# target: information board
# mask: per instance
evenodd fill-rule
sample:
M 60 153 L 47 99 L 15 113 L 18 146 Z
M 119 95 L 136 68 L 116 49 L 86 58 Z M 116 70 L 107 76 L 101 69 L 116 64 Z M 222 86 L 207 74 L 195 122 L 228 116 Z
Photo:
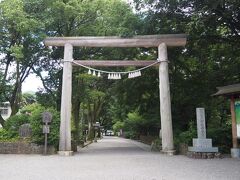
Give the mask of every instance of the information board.
M 235 102 L 235 109 L 236 117 L 237 131 L 237 137 L 240 138 L 240 100 L 236 101 Z

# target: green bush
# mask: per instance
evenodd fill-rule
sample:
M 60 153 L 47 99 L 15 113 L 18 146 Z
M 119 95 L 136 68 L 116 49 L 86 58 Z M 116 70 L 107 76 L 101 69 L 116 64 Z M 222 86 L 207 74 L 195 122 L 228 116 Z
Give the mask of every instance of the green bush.
M 5 141 L 9 141 L 20 138 L 19 137 L 19 128 L 22 124 L 29 123 L 30 123 L 32 131 L 31 140 L 33 142 L 39 144 L 44 144 L 44 135 L 42 132 L 43 123 L 42 120 L 42 113 L 46 111 L 50 112 L 52 115 L 52 121 L 50 124 L 50 133 L 48 136 L 48 144 L 53 145 L 57 148 L 58 147 L 59 139 L 60 118 L 60 114 L 55 109 L 51 108 L 46 108 L 38 104 L 32 104 L 23 108 L 21 111 L 22 114 L 15 115 L 9 118 L 6 122 L 4 129 L 0 129 L 0 140 Z
M 143 118 L 139 113 L 138 111 L 134 111 L 136 112 L 132 112 L 128 113 L 126 120 L 124 122 L 124 128 L 123 128 L 125 132 L 125 137 L 127 138 L 134 139 L 138 139 L 142 128 Z
M 18 137 L 19 131 L 19 129 L 22 124 L 29 123 L 29 118 L 30 116 L 26 114 L 16 114 L 18 115 L 11 116 L 5 123 L 4 129 L 7 130 L 9 137 L 9 138 L 13 138 Z
M 42 132 L 43 123 L 42 120 L 42 113 L 45 111 L 47 111 L 51 113 L 52 115 L 52 121 L 50 124 L 50 133 L 48 136 L 48 144 L 53 145 L 57 148 L 58 147 L 59 139 L 60 118 L 60 114 L 55 109 L 51 108 L 47 108 L 47 109 L 42 106 L 38 104 L 34 104 L 25 108 L 24 110 L 29 112 L 31 114 L 30 117 L 30 122 L 32 130 L 32 136 L 31 138 L 32 142 L 39 144 L 44 144 L 44 135 Z
M 138 139 L 138 134 L 136 132 L 132 131 L 128 131 L 124 132 L 124 137 L 128 139 Z
M 121 128 L 122 130 L 124 127 L 124 122 L 118 121 L 113 125 L 113 130 L 116 135 L 116 132 L 119 132 Z
M 213 146 L 218 147 L 220 152 L 223 153 L 229 153 L 230 150 L 232 146 L 232 129 L 231 124 L 227 124 L 220 127 L 208 128 L 207 131 L 207 136 L 208 138 L 212 138 L 213 144 Z
M 190 122 L 189 125 L 189 129 L 186 131 L 179 133 L 179 135 L 177 135 L 174 142 L 177 149 L 178 149 L 179 145 L 182 144 L 192 145 L 192 140 L 193 138 L 197 138 L 197 132 L 196 127 L 195 127 L 193 122 Z
M 179 143 L 183 143 L 186 144 L 191 145 L 192 141 L 193 138 L 197 138 L 197 136 L 196 131 L 187 130 L 189 131 L 185 131 L 179 134 Z
M 8 141 L 6 142 L 12 141 L 10 142 L 18 140 L 18 137 L 13 137 L 12 134 L 8 133 L 10 132 L 5 129 L 1 128 L 0 129 L 0 142 L 4 142 Z

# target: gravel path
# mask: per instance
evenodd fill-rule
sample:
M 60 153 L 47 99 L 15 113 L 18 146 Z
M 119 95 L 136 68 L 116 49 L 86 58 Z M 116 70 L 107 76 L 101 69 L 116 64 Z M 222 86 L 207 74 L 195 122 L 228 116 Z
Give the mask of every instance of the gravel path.
M 133 141 L 125 139 L 113 137 L 106 137 L 101 140 L 86 147 L 80 150 L 80 152 L 71 157 L 63 157 L 56 155 L 47 156 L 35 155 L 0 155 L 0 180 L 240 180 L 240 160 L 232 159 L 228 158 L 220 159 L 202 160 L 190 159 L 184 156 L 179 155 L 171 157 L 157 153 L 150 152 L 149 146 Z

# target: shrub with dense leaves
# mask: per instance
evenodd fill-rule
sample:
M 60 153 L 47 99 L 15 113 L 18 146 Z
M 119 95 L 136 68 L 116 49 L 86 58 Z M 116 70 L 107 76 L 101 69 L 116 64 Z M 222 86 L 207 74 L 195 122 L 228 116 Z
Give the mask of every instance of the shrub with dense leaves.
M 48 136 L 48 144 L 53 145 L 56 147 L 58 146 L 59 136 L 60 118 L 60 114 L 55 109 L 51 108 L 46 108 L 38 104 L 34 104 L 26 107 L 23 111 L 25 111 L 29 113 L 30 115 L 30 122 L 32 130 L 32 138 L 31 136 L 32 142 L 39 144 L 44 144 L 44 135 L 42 132 L 43 123 L 42 120 L 42 113 L 46 111 L 51 113 L 52 115 L 52 121 L 50 124 L 50 133 Z
M 12 116 L 6 121 L 4 129 L 7 130 L 9 137 L 12 138 L 18 137 L 19 131 L 19 129 L 22 124 L 29 123 L 29 118 L 30 116 L 26 114 L 19 114 Z
M 32 131 L 31 140 L 33 142 L 39 144 L 44 144 L 44 135 L 42 132 L 43 124 L 42 120 L 42 116 L 43 112 L 47 111 L 51 113 L 52 115 L 52 121 L 50 124 L 50 133 L 48 136 L 48 143 L 49 145 L 53 145 L 56 147 L 58 146 L 59 138 L 60 116 L 59 112 L 52 108 L 46 108 L 38 104 L 32 104 L 27 106 L 22 109 L 20 114 L 15 115 L 9 118 L 6 122 L 4 129 L 0 129 L 0 140 L 4 140 L 4 141 L 8 140 L 17 139 L 19 136 L 19 129 L 21 125 L 26 123 L 30 123 Z
M 8 131 L 6 129 L 0 128 L 0 142 L 5 142 L 5 141 L 9 142 L 10 141 L 14 141 L 18 140 L 18 137 L 11 136 L 13 135 Z
M 189 124 L 189 127 L 187 131 L 184 131 L 179 133 L 175 135 L 174 142 L 176 149 L 179 150 L 179 149 L 181 145 L 181 144 L 185 144 L 189 146 L 193 145 L 192 144 L 192 140 L 193 138 L 197 138 L 197 131 L 195 125 L 193 121 L 192 120 Z
M 138 111 L 134 111 L 136 112 L 132 112 L 128 113 L 126 120 L 124 121 L 124 125 L 125 137 L 127 138 L 134 139 L 138 139 L 140 134 L 143 122 L 143 118 L 139 113 Z
M 223 125 L 220 127 L 211 128 L 207 129 L 207 137 L 212 139 L 213 146 L 214 146 L 218 147 L 220 152 L 225 153 L 229 153 L 232 145 L 232 136 L 231 131 L 232 133 L 232 127 L 230 123 Z
M 120 131 L 120 130 L 124 128 L 124 122 L 118 121 L 113 125 L 113 130 L 115 134 Z

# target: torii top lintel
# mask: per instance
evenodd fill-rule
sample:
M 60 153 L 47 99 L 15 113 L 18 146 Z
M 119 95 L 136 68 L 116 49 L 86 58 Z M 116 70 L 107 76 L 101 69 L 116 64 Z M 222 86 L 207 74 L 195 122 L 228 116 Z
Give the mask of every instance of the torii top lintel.
M 161 43 L 165 43 L 168 46 L 185 46 L 187 38 L 187 34 L 167 34 L 163 35 L 153 35 L 135 36 L 126 38 L 115 36 L 100 36 L 94 37 L 90 36 L 72 37 L 49 37 L 44 40 L 45 45 L 48 46 L 63 46 L 66 44 L 72 44 L 72 46 L 85 47 L 147 47 L 145 48 L 152 47 L 158 47 Z

